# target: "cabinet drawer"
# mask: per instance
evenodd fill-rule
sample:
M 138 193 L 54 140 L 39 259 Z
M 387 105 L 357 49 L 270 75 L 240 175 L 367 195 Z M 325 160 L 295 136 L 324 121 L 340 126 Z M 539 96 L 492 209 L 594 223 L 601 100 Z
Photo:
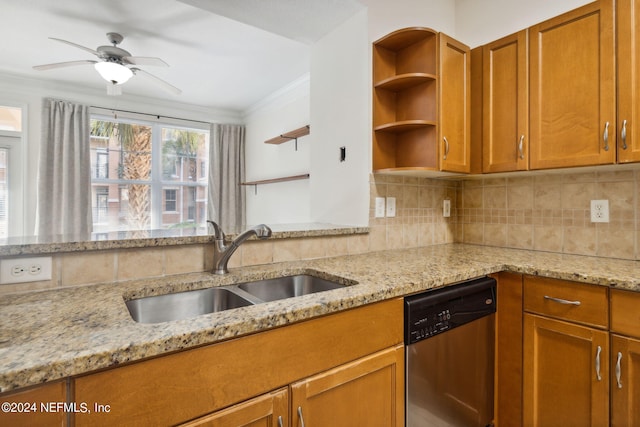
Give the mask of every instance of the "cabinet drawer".
M 640 293 L 628 291 L 616 290 L 611 290 L 611 300 L 610 304 L 611 316 L 611 331 L 636 338 L 640 338 L 640 311 L 637 310 L 640 306 Z
M 608 328 L 608 288 L 595 285 L 591 285 L 562 280 L 530 276 L 524 276 L 524 310 L 530 312 L 602 328 Z

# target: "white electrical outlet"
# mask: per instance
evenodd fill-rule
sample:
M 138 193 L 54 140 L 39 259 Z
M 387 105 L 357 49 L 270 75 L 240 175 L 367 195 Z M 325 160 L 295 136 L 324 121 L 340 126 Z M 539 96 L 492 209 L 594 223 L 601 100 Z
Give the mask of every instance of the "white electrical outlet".
M 451 213 L 451 201 L 446 199 L 443 202 L 443 217 L 450 217 Z
M 591 200 L 591 222 L 598 223 L 609 223 L 609 204 L 608 200 Z
M 389 217 L 395 217 L 396 215 L 396 198 L 394 197 L 387 197 L 386 200 L 386 216 Z
M 0 284 L 22 283 L 27 282 L 51 280 L 52 276 L 52 257 L 15 258 L 0 260 Z
M 376 197 L 375 202 L 375 217 L 378 218 L 385 217 L 385 198 L 383 197 Z

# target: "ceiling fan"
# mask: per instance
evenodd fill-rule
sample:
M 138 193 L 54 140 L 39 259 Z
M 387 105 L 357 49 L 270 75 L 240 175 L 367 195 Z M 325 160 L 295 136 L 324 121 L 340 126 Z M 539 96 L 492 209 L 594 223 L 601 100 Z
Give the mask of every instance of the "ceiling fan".
M 54 63 L 35 66 L 33 68 L 39 71 L 72 66 L 92 64 L 103 79 L 107 80 L 107 94 L 112 95 L 121 95 L 121 85 L 127 81 L 134 75 L 140 74 L 149 78 L 165 90 L 176 95 L 180 94 L 181 90 L 156 76 L 138 67 L 139 66 L 159 66 L 168 67 L 167 63 L 158 57 L 147 57 L 133 56 L 127 51 L 117 46 L 123 41 L 124 37 L 118 33 L 108 32 L 107 37 L 111 45 L 99 46 L 94 50 L 66 40 L 50 37 L 49 39 L 64 43 L 78 48 L 97 56 L 100 60 L 82 60 Z

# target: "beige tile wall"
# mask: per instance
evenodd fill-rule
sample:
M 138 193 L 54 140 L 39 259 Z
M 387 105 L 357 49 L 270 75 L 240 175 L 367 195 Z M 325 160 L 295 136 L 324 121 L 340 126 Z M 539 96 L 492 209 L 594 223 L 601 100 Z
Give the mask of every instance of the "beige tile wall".
M 520 177 L 495 178 L 487 177 L 462 181 L 459 196 L 458 241 L 471 243 L 565 253 L 629 259 L 640 259 L 640 243 L 639 239 L 640 221 L 640 170 L 593 171 L 584 172 L 576 171 Z M 590 223 L 590 203 L 591 199 L 608 199 L 610 209 L 610 223 Z
M 230 261 L 230 267 L 234 267 L 362 253 L 374 251 L 458 242 L 640 260 L 640 169 L 615 171 L 555 173 L 526 176 L 474 178 L 462 181 L 381 175 L 370 175 L 370 233 L 361 235 L 256 241 L 250 241 L 242 245 Z M 53 254 L 53 279 L 49 281 L 0 286 L 0 294 L 136 279 L 210 270 L 212 266 L 212 246 L 199 244 L 182 246 Z M 611 222 L 607 224 L 594 224 L 589 221 L 590 199 L 609 199 Z M 396 197 L 396 218 L 375 218 L 375 197 Z M 451 200 L 451 218 L 443 218 L 441 205 L 445 199 Z
M 371 251 L 454 242 L 456 227 L 456 207 L 459 183 L 439 180 L 377 175 L 370 177 L 371 194 L 370 233 L 361 235 L 256 241 L 249 241 L 242 245 L 231 258 L 229 266 L 234 267 L 344 255 L 365 253 Z M 211 270 L 213 251 L 211 245 L 186 245 L 164 247 L 53 254 L 53 278 L 49 281 L 0 286 L 0 294 L 35 291 L 55 288 L 156 277 L 176 274 Z M 396 218 L 374 218 L 374 201 L 376 196 L 396 198 L 397 214 Z M 442 202 L 446 197 L 452 201 L 452 218 L 442 218 Z

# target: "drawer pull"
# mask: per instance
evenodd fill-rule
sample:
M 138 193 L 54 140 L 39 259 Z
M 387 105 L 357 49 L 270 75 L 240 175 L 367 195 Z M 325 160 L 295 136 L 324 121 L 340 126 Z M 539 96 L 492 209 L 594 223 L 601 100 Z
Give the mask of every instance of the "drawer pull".
M 616 365 L 615 370 L 617 385 L 617 386 L 620 390 L 622 388 L 621 379 L 621 365 L 622 353 L 618 352 Z
M 581 301 L 572 301 L 553 297 L 546 295 L 545 294 L 544 299 L 559 303 L 561 304 L 568 305 L 580 306 L 581 305 Z
M 598 346 L 597 348 L 597 352 L 595 361 L 596 375 L 598 381 L 601 381 L 600 366 L 600 358 L 601 350 L 602 350 L 601 346 Z
M 622 149 L 625 150 L 626 150 L 628 146 L 627 146 L 626 142 L 627 136 L 627 120 L 623 120 L 621 132 Z
M 300 421 L 300 425 L 301 427 L 305 427 L 304 418 L 303 419 L 302 409 L 299 405 L 297 409 L 297 410 Z

